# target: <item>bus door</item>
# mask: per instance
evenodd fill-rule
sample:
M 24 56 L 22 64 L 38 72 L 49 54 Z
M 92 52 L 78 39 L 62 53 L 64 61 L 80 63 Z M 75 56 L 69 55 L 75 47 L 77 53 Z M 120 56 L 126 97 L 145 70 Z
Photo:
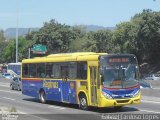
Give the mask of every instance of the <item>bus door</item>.
M 97 100 L 97 67 L 96 66 L 92 66 L 91 68 L 90 66 L 90 86 L 91 84 L 90 88 L 91 94 L 90 92 L 91 96 L 91 104 L 93 105 L 97 105 L 98 101 Z
M 69 73 L 68 66 L 61 66 L 61 70 L 62 80 L 61 89 L 62 101 L 65 102 L 69 102 L 69 88 L 68 75 Z

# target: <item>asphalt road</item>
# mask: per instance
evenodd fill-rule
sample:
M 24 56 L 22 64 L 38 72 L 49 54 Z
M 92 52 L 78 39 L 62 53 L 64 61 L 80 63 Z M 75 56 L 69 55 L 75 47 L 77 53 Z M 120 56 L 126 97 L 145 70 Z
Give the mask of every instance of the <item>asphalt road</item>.
M 110 119 L 114 119 L 117 115 L 119 120 L 120 119 L 121 119 L 119 115 L 141 114 L 149 114 L 153 115 L 158 114 L 159 116 L 155 117 L 156 118 L 160 119 L 160 107 L 160 101 L 156 101 L 152 100 L 153 101 L 147 100 L 142 100 L 141 104 L 137 105 L 127 106 L 123 107 L 122 109 L 118 111 L 112 108 L 102 109 L 92 108 L 91 107 L 89 111 L 84 111 L 79 109 L 77 105 L 61 104 L 63 103 L 51 102 L 44 104 L 40 103 L 37 99 L 22 95 L 20 91 L 12 90 L 10 90 L 9 85 L 9 80 L 7 80 L 0 78 L 0 108 L 13 108 L 17 110 L 19 114 L 18 115 L 18 120 L 33 120 L 31 119 L 38 120 L 95 120 Z M 0 119 L 3 118 L 1 114 Z M 106 115 L 110 115 L 109 117 Z M 111 116 L 114 115 L 116 116 Z

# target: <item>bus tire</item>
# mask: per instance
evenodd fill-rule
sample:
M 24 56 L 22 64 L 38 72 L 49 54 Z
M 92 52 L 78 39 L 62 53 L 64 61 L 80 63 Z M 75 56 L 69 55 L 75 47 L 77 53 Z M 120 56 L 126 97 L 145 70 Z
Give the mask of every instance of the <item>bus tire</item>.
M 88 104 L 86 96 L 83 94 L 82 93 L 79 97 L 79 108 L 83 110 L 88 110 Z
M 45 104 L 46 102 L 46 95 L 44 91 L 45 90 L 41 90 L 39 93 L 39 98 L 41 103 Z

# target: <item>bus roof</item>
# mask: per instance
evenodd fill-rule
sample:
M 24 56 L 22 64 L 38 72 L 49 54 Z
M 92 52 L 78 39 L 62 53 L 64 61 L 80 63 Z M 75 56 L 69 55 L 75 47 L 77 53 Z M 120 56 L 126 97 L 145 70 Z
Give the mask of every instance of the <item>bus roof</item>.
M 8 65 L 21 65 L 21 62 L 17 62 L 19 63 L 8 63 Z
M 38 62 L 36 63 L 49 62 L 59 62 L 74 61 L 81 61 L 94 60 L 98 60 L 100 54 L 101 55 L 107 55 L 107 53 L 103 53 L 87 52 L 77 52 L 73 53 L 68 53 L 52 54 L 45 57 L 38 57 L 31 59 L 25 59 L 21 61 L 24 63 L 32 63 L 36 62 L 34 63 Z
M 93 55 L 98 55 L 102 54 L 102 53 L 89 52 L 76 52 L 74 53 L 68 53 L 54 54 L 48 55 L 47 58 L 54 57 L 67 57 L 80 56 Z M 107 53 L 103 53 L 104 54 L 105 54 Z

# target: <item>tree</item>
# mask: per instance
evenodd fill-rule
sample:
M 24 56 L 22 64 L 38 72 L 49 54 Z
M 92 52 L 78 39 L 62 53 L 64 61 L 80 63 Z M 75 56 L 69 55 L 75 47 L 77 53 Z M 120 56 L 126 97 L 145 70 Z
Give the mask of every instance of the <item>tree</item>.
M 0 42 L 5 41 L 4 32 L 3 30 L 0 30 Z
M 96 48 L 96 52 L 111 52 L 112 50 L 112 34 L 113 36 L 112 31 L 108 30 L 100 30 L 98 31 L 93 34 L 93 38 L 95 42 Z
M 3 56 L 3 52 L 7 44 L 7 42 L 5 40 L 4 34 L 3 30 L 0 30 L 0 57 L 1 55 L 0 63 L 6 62 L 5 61 L 5 60 Z
M 160 12 L 153 12 L 150 10 L 143 10 L 143 12 L 139 14 L 137 14 L 132 18 L 132 22 L 138 25 L 137 35 L 135 39 L 136 39 L 137 45 L 137 54 L 141 60 L 141 61 L 152 62 L 150 63 L 159 61 L 160 57 L 160 38 Z
M 87 39 L 87 35 L 86 28 L 83 26 L 75 26 L 71 27 L 72 36 L 72 40 L 69 45 L 69 48 L 68 52 L 81 52 L 85 51 L 85 46 Z
M 34 34 L 34 38 L 36 42 L 36 44 L 41 44 L 46 45 L 48 49 L 48 53 L 67 52 L 69 49 L 69 45 L 72 40 L 73 40 L 73 36 L 72 32 L 70 28 L 71 27 L 64 24 L 63 25 L 59 23 L 54 20 L 50 20 L 50 22 L 45 22 L 43 27 L 37 32 Z
M 33 45 L 33 41 L 29 40 L 27 40 L 23 37 L 19 37 L 18 40 L 18 57 L 19 61 L 20 61 L 25 58 L 28 58 L 28 48 L 29 48 Z M 9 63 L 10 62 L 15 62 L 15 50 L 16 48 L 15 41 L 16 40 L 12 39 L 8 41 L 7 44 L 7 45 L 4 50 L 3 54 L 5 62 Z
M 113 42 L 114 46 L 114 52 L 121 53 L 132 53 L 137 55 L 139 61 L 142 62 L 146 61 L 147 62 L 156 62 L 157 59 L 157 62 L 160 58 L 160 52 L 159 54 L 160 49 L 160 12 L 153 12 L 150 10 L 143 10 L 143 12 L 135 15 L 129 22 L 124 22 L 117 25 L 117 28 L 114 33 Z
M 133 22 L 124 22 L 119 24 L 118 23 L 117 28 L 114 33 L 113 40 L 113 44 L 114 46 L 113 51 L 117 53 L 131 53 L 135 54 L 136 53 L 135 49 L 136 51 L 136 43 L 135 39 L 137 35 L 137 25 L 132 23 Z

